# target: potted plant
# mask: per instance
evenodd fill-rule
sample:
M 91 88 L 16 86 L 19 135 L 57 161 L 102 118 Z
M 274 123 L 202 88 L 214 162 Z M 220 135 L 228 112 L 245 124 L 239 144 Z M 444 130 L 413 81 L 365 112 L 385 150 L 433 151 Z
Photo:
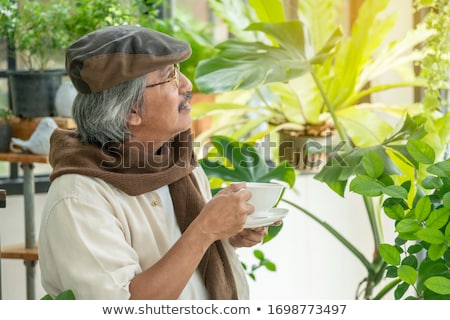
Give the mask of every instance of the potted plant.
M 259 18 L 246 28 L 247 32 L 265 36 L 263 40 L 250 40 L 231 39 L 217 45 L 217 55 L 200 63 L 196 73 L 196 83 L 203 92 L 232 92 L 233 99 L 226 98 L 220 103 L 197 106 L 194 115 L 200 117 L 207 114 L 227 112 L 236 115 L 229 118 L 223 117 L 213 129 L 224 128 L 235 131 L 232 136 L 236 138 L 258 139 L 272 132 L 283 132 L 282 138 L 296 137 L 305 134 L 311 138 L 337 132 L 341 141 L 350 141 L 353 145 L 366 146 L 381 142 L 393 128 L 379 113 L 399 115 L 407 109 L 414 110 L 414 105 L 388 105 L 380 103 L 360 103 L 360 99 L 375 92 L 403 86 L 420 86 L 425 84 L 411 74 L 408 79 L 376 86 L 366 87 L 379 75 L 421 58 L 422 52 L 413 49 L 433 33 L 421 27 L 416 28 L 401 39 L 394 41 L 387 46 L 383 46 L 383 41 L 394 26 L 396 16 L 382 16 L 389 1 L 366 1 L 362 4 L 350 35 L 343 34 L 341 26 L 336 27 L 333 0 L 319 2 L 293 1 L 293 7 L 299 7 L 298 18 L 288 20 L 284 13 L 282 1 L 254 1 L 250 2 Z M 287 150 L 280 150 L 280 155 L 290 150 L 298 153 L 298 143 L 281 141 L 280 146 L 289 146 Z M 254 134 L 255 128 L 261 128 L 262 123 L 268 128 Z M 269 17 L 264 12 L 272 12 Z M 324 145 L 321 141 L 315 145 Z
M 0 37 L 7 38 L 10 53 L 15 55 L 20 63 L 19 70 L 8 70 L 8 78 L 12 99 L 11 103 L 13 113 L 20 117 L 27 118 L 48 116 L 55 115 L 54 104 L 54 99 L 56 92 L 62 81 L 62 77 L 66 74 L 62 67 L 64 59 L 64 51 L 70 43 L 80 36 L 99 27 L 126 22 L 129 16 L 121 8 L 120 4 L 110 1 L 62 0 L 36 1 L 20 1 L 0 0 L 2 14 L 0 18 Z
M 23 1 L 19 2 L 6 0 L 0 0 L 3 13 L 0 19 L 0 36 L 8 39 L 8 45 L 17 56 L 26 70 L 9 71 L 8 80 L 11 92 L 12 113 L 21 117 L 34 117 L 51 115 L 53 103 L 52 99 L 60 83 L 64 71 L 55 69 L 46 71 L 49 62 L 54 59 L 56 54 L 68 44 L 68 38 L 64 24 L 68 16 L 68 11 L 64 2 L 56 1 L 47 2 L 37 1 Z
M 9 121 L 12 116 L 12 115 L 11 111 L 7 108 L 5 107 L 1 107 L 0 110 L 0 152 L 8 152 L 10 144 L 12 127 Z

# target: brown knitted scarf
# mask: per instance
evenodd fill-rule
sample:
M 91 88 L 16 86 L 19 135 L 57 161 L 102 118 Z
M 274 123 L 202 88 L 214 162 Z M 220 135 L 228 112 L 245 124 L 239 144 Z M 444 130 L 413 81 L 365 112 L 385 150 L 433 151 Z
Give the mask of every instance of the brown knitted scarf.
M 101 148 L 95 145 L 81 144 L 75 132 L 61 129 L 56 129 L 51 138 L 51 147 L 49 158 L 53 171 L 49 179 L 53 181 L 56 177 L 66 174 L 73 173 L 99 178 L 118 188 L 129 195 L 134 196 L 158 189 L 168 184 L 175 213 L 181 232 L 185 230 L 198 214 L 205 204 L 192 170 L 197 166 L 192 148 L 192 133 L 188 130 L 178 135 L 171 141 L 163 145 L 156 154 L 147 154 L 142 144 L 127 142 L 123 144 L 111 143 Z M 203 257 L 198 267 L 209 293 L 210 299 L 238 299 L 237 291 L 230 264 L 221 241 L 218 240 L 211 245 Z

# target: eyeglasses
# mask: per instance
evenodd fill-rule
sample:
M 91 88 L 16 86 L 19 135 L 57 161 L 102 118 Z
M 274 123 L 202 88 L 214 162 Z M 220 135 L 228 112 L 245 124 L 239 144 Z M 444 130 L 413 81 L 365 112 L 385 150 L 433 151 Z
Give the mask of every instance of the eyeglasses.
M 180 69 L 179 64 L 174 64 L 173 72 L 174 73 L 170 75 L 170 79 L 158 83 L 146 85 L 146 88 L 150 88 L 164 84 L 169 82 L 174 81 L 177 88 L 179 87 L 179 75 Z

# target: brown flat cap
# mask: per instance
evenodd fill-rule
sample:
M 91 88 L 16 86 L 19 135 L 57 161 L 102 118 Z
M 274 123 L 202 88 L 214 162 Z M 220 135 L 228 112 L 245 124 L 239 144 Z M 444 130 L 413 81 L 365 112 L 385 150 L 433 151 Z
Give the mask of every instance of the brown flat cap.
M 181 62 L 189 58 L 191 54 L 191 48 L 189 44 L 159 32 L 146 28 L 134 26 L 112 26 L 96 30 L 84 36 L 69 46 L 66 52 L 66 69 L 76 89 L 81 93 L 93 93 L 102 91 L 129 80 L 142 76 L 167 65 Z

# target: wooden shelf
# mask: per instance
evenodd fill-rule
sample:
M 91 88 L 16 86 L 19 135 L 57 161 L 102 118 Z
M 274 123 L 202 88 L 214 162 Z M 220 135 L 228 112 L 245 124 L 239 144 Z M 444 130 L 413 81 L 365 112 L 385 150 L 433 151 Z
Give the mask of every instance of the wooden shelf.
M 11 136 L 25 140 L 29 139 L 32 134 L 35 130 L 42 118 L 33 118 L 25 119 L 19 118 L 15 118 L 10 121 L 12 128 L 12 132 Z M 73 119 L 69 118 L 53 117 L 55 121 L 59 128 L 66 129 L 75 129 L 76 125 Z
M 38 260 L 38 248 L 25 248 L 25 246 L 22 242 L 21 244 L 16 244 L 4 246 L 1 249 L 1 253 L 0 257 L 3 259 L 18 259 L 36 261 Z
M 23 153 L 7 152 L 5 153 L 0 153 L 0 161 L 5 161 L 15 163 L 48 163 L 48 157 L 47 155 L 43 155 L 31 154 Z

